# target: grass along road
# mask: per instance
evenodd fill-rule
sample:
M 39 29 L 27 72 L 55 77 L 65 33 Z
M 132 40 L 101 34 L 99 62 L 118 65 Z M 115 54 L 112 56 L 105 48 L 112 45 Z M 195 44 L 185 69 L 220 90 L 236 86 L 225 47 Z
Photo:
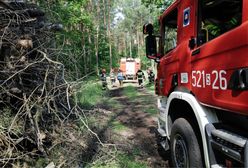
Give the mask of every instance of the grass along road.
M 168 162 L 162 159 L 158 154 L 157 149 L 154 132 L 156 125 L 156 112 L 157 114 L 156 100 L 155 96 L 149 91 L 145 89 L 139 89 L 133 85 L 120 88 L 115 88 L 114 90 L 110 90 L 108 96 L 104 98 L 102 102 L 97 105 L 99 112 L 98 117 L 94 118 L 93 127 L 91 124 L 91 128 L 98 127 L 97 132 L 100 139 L 106 145 L 98 145 L 96 139 L 92 141 L 92 149 L 89 147 L 90 154 L 86 151 L 83 159 L 88 158 L 84 161 L 86 162 L 86 167 L 105 168 L 146 168 L 150 167 L 155 168 L 164 167 L 168 167 Z

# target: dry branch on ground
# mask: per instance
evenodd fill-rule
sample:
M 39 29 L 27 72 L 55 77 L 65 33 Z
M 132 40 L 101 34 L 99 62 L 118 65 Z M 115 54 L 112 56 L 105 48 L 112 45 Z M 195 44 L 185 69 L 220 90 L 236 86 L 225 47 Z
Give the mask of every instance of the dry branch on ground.
M 70 149 L 66 148 L 65 153 L 71 150 L 79 155 L 80 150 L 78 146 L 84 147 L 84 143 L 77 141 L 78 137 L 83 137 L 75 132 L 77 128 L 76 124 L 69 124 L 67 121 L 72 118 L 77 118 L 75 113 L 82 109 L 72 105 L 71 97 L 71 86 L 64 78 L 64 65 L 59 62 L 53 60 L 58 53 L 54 53 L 54 50 L 50 50 L 54 44 L 54 31 L 61 27 L 47 22 L 44 12 L 38 8 L 35 4 L 29 4 L 21 2 L 17 2 L 5 3 L 0 0 L 0 117 L 0 167 L 8 167 L 16 165 L 23 167 L 27 163 L 35 159 L 49 155 L 56 146 L 70 144 Z M 67 158 L 59 157 L 60 167 L 67 164 Z M 72 143 L 76 146 L 71 145 Z

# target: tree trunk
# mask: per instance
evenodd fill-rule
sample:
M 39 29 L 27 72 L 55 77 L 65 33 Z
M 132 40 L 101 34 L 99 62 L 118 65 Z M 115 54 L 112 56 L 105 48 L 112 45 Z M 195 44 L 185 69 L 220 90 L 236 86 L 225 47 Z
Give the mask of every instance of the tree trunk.
M 130 35 L 130 56 L 132 59 L 132 39 Z
M 88 74 L 87 73 L 87 67 L 86 54 L 85 39 L 83 35 L 81 38 L 81 41 L 82 39 L 81 45 L 83 49 L 83 54 L 82 55 L 83 59 L 83 63 L 84 75 Z M 81 26 L 80 31 L 83 32 L 85 31 L 83 24 L 81 24 L 80 28 Z
M 99 24 L 97 27 L 97 31 L 95 41 L 95 50 L 96 64 L 96 73 L 99 74 L 99 60 L 98 55 L 99 51 L 98 53 L 99 47 Z
M 96 21 L 97 25 L 96 29 L 95 44 L 95 49 L 96 65 L 96 73 L 99 74 L 99 56 L 98 58 L 99 52 L 99 32 L 100 20 L 99 21 L 100 14 L 100 2 L 98 2 L 97 5 L 97 16 Z
M 107 24 L 106 23 L 106 11 L 105 0 L 103 0 L 103 9 L 104 23 L 105 28 Z
M 91 34 L 89 29 L 87 30 L 88 32 L 88 37 L 89 49 L 88 54 L 89 52 L 88 56 L 89 54 L 89 64 L 90 70 L 92 67 L 92 61 L 91 63 L 92 59 L 92 52 L 91 48 L 92 44 L 92 39 L 91 38 L 92 34 Z
M 107 35 L 108 33 L 109 45 L 109 51 L 110 63 L 109 67 L 110 65 L 110 71 L 112 68 L 112 52 L 111 37 L 111 30 L 110 26 L 111 22 L 110 12 L 111 6 L 110 7 L 111 0 L 108 0 L 108 31 Z
M 137 55 L 140 59 L 140 57 L 139 51 L 140 45 L 139 42 L 140 44 L 139 36 L 139 32 L 137 28 Z

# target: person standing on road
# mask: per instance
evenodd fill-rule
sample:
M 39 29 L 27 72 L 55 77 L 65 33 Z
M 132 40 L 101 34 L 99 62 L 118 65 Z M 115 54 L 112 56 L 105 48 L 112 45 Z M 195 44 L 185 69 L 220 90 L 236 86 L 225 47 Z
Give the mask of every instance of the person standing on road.
M 101 70 L 100 78 L 102 82 L 102 89 L 105 90 L 106 90 L 107 86 L 106 72 L 106 70 L 104 69 Z
M 119 82 L 120 86 L 124 85 L 123 84 L 123 81 L 124 79 L 122 71 L 119 69 L 118 71 L 117 78 Z
M 154 82 L 155 75 L 152 70 L 150 70 L 148 76 L 149 80 L 149 84 L 153 84 Z
M 143 71 L 139 69 L 136 74 L 136 75 L 138 79 L 138 83 L 141 88 L 143 86 L 142 83 L 143 85 L 144 73 L 142 72 Z
M 110 76 L 112 86 L 113 88 L 116 80 L 116 78 L 115 74 L 114 69 L 111 69 Z

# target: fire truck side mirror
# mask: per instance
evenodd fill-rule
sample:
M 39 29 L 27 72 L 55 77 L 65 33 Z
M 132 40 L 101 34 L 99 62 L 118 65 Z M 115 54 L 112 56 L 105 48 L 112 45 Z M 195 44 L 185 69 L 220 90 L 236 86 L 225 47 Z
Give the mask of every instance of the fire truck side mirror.
M 148 35 L 145 39 L 146 45 L 146 56 L 150 59 L 156 59 L 157 57 L 157 45 L 156 36 L 152 35 Z
M 146 24 L 144 24 L 143 29 L 143 34 L 148 35 L 146 34 L 152 35 L 153 33 L 153 29 L 154 31 L 153 25 L 150 23 Z

